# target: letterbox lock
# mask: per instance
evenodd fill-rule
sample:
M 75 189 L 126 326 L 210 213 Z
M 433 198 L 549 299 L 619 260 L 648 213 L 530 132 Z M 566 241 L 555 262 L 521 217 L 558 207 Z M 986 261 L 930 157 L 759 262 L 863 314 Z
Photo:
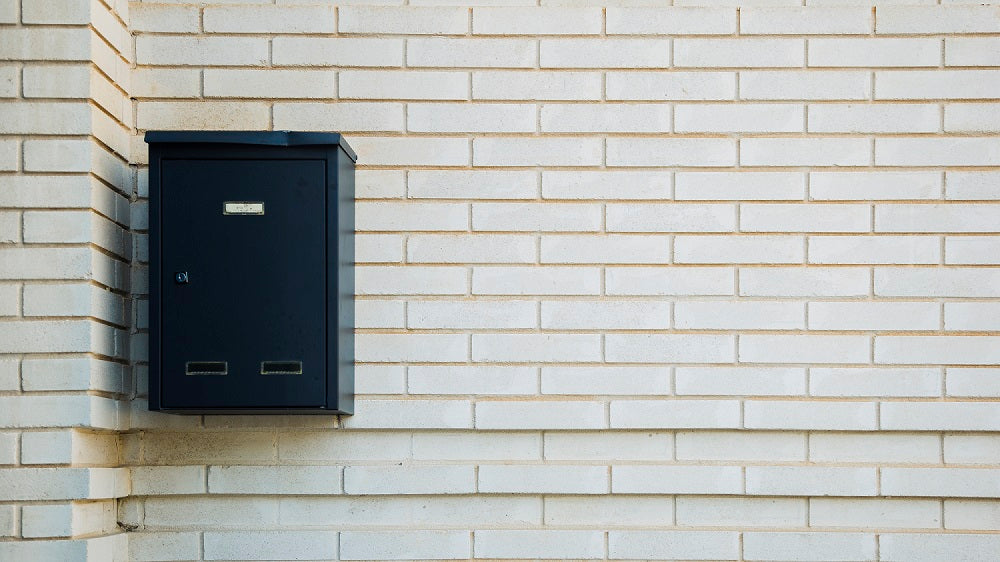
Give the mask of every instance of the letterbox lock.
M 175 272 L 174 279 L 177 284 L 187 284 L 189 281 L 189 277 L 188 272 L 185 271 Z

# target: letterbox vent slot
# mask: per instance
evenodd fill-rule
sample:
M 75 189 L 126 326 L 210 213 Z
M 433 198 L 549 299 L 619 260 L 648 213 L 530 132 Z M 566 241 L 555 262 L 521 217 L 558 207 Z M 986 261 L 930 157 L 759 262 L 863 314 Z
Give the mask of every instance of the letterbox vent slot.
M 228 363 L 224 361 L 194 361 L 186 363 L 186 375 L 228 375 Z
M 265 361 L 261 363 L 261 368 L 260 373 L 263 375 L 283 375 L 302 374 L 302 361 Z

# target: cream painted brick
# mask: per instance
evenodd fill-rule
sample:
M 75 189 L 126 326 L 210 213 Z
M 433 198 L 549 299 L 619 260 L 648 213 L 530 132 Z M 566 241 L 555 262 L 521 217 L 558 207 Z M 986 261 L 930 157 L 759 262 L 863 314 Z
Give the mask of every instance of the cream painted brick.
M 404 240 L 401 235 L 384 234 L 361 234 L 355 236 L 355 255 L 356 263 L 373 262 L 401 262 L 403 257 L 403 244 Z
M 141 35 L 136 38 L 136 60 L 139 65 L 222 66 L 262 66 L 267 64 L 269 47 L 267 39 L 262 37 L 194 37 L 159 35 Z
M 603 16 L 600 8 L 526 7 L 474 7 L 472 11 L 472 33 L 482 35 L 596 35 L 601 33 Z
M 17 243 L 21 241 L 21 232 L 22 214 L 14 211 L 0 211 L 0 243 Z M 0 300 L 9 302 L 12 297 L 6 296 Z
M 197 102 L 147 102 L 139 104 L 137 112 L 137 127 L 148 130 L 161 129 L 189 129 L 260 130 L 267 129 L 270 122 L 270 107 L 263 102 L 238 101 L 234 102 L 220 101 L 201 101 Z
M 541 106 L 540 121 L 542 132 L 670 132 L 671 111 L 669 106 L 656 104 L 604 104 L 594 105 L 572 104 L 549 104 Z
M 143 562 L 160 560 L 165 556 L 169 556 L 179 560 L 196 560 L 200 557 L 201 537 L 198 532 L 152 532 L 146 531 L 128 536 L 129 559 Z
M 576 235 L 563 236 L 551 235 L 541 237 L 541 259 L 543 263 L 652 264 L 669 262 L 669 236 L 617 235 L 596 236 Z
M 876 336 L 875 341 L 875 350 L 874 359 L 876 363 L 920 364 L 927 363 L 943 363 L 963 365 L 992 364 L 1000 362 L 1000 337 L 976 336 Z
M 667 199 L 670 195 L 671 175 L 669 171 L 582 171 L 542 171 L 542 196 L 547 199 Z
M 456 138 L 404 137 L 352 137 L 349 142 L 356 150 L 359 156 L 359 161 L 367 165 L 378 165 L 399 166 L 406 165 L 429 166 L 466 166 L 469 162 L 469 144 L 466 139 Z
M 814 38 L 808 40 L 808 65 L 818 67 L 937 67 L 940 62 L 941 44 L 939 39 L 933 38 Z
M 5 266 L 0 271 L 0 279 L 87 279 L 100 276 L 95 270 L 95 260 L 91 250 L 82 248 L 66 248 L 0 247 L 0 256 Z
M 523 558 L 527 557 L 562 558 L 570 557 L 591 559 L 603 557 L 604 549 L 604 533 L 600 531 L 568 530 L 483 530 L 475 532 L 475 556 L 487 558 Z
M 472 219 L 473 231 L 598 231 L 602 229 L 603 215 L 601 207 L 597 205 L 581 204 L 496 203 L 473 203 L 472 208 Z
M 608 100 L 728 100 L 735 98 L 736 86 L 736 72 L 692 72 L 673 71 L 664 73 L 648 72 L 606 72 L 606 95 Z
M 676 454 L 678 460 L 703 461 L 801 461 L 806 460 L 806 440 L 804 434 L 785 432 L 721 432 L 700 431 L 696 432 L 677 432 L 676 437 Z
M 748 100 L 868 100 L 871 90 L 871 77 L 869 73 L 857 71 L 748 71 L 740 72 L 740 98 Z
M 357 334 L 355 348 L 356 360 L 366 362 L 393 362 L 412 361 L 445 362 L 464 361 L 467 357 L 468 337 L 460 334 L 421 334 L 417 333 L 397 334 L 368 334 Z
M 23 70 L 14 66 L 4 65 L 0 67 L 0 97 L 17 97 L 23 89 L 20 83 Z
M 804 117 L 803 106 L 792 104 L 685 104 L 675 107 L 675 131 L 680 133 L 691 132 L 800 132 L 804 130 Z
M 916 396 L 935 397 L 941 395 L 941 378 L 939 370 L 928 369 L 818 369 L 811 369 L 810 384 L 810 394 L 817 396 Z M 845 322 L 844 328 L 836 328 L 838 322 L 831 322 L 831 329 L 862 329 L 857 327 L 852 328 L 850 322 Z M 844 317 L 849 318 L 853 315 L 849 310 L 843 313 Z M 935 311 L 938 305 L 926 303 Z M 827 312 L 832 315 L 838 309 L 834 308 Z M 882 303 L 907 305 L 908 303 Z M 882 329 L 908 329 L 886 327 Z M 863 320 L 864 325 L 872 322 Z M 829 303 L 838 305 L 848 303 Z M 893 313 L 885 311 L 886 316 Z
M 533 328 L 537 326 L 536 312 L 537 306 L 534 301 L 436 301 L 410 301 L 407 305 L 408 319 L 407 324 L 409 328 L 426 329 L 457 328 L 492 328 L 496 329 L 511 328 Z
M 878 302 L 814 302 L 808 304 L 809 328 L 815 330 L 936 330 L 940 324 L 940 306 L 936 303 Z
M 983 32 L 987 33 L 1000 31 L 1000 15 L 988 6 L 882 6 L 879 11 L 876 33 L 895 34 L 969 33 Z
M 799 303 L 773 303 L 761 302 L 715 301 L 707 302 L 688 301 L 675 303 L 675 325 L 679 329 L 804 329 L 805 325 L 804 307 Z
M 606 360 L 611 362 L 634 363 L 659 362 L 698 363 L 719 363 L 734 361 L 734 337 L 726 335 L 688 334 L 610 334 L 605 337 Z
M 810 525 L 816 527 L 915 528 L 939 528 L 941 522 L 939 502 L 934 500 L 815 498 L 810 501 Z
M 43 559 L 54 560 L 85 559 L 88 555 L 88 543 L 92 544 L 100 539 L 70 541 L 66 540 L 34 541 L 5 541 L 0 547 L 0 554 L 6 558 L 17 560 L 39 560 Z
M 20 373 L 21 365 L 19 360 L 15 358 L 5 358 L 0 360 L 0 389 L 16 391 L 20 389 Z M 14 464 L 14 458 L 13 449 L 17 447 L 14 441 L 15 435 L 0 434 L 0 464 Z
M 144 508 L 144 521 L 151 527 L 186 527 L 207 526 L 214 529 L 244 525 L 260 527 L 278 522 L 278 499 L 261 497 L 218 497 L 196 496 L 185 498 L 146 498 Z
M 120 356 L 121 335 L 111 327 L 88 320 L 34 320 L 32 321 L 0 321 L 0 353 L 38 353 L 81 352 L 99 353 L 114 356 Z
M 960 500 L 944 500 L 944 507 L 945 527 L 949 529 L 978 530 L 1000 530 L 1000 502 L 992 501 Z
M 743 263 L 801 263 L 806 258 L 802 236 L 691 236 L 681 235 L 674 238 L 674 263 L 720 264 Z
M 681 295 L 713 296 L 718 295 L 734 295 L 735 275 L 733 268 L 725 267 L 646 268 L 642 267 L 630 268 L 622 267 L 605 269 L 606 293 L 610 295 L 654 295 L 658 296 Z
M 234 559 L 253 560 L 265 560 L 283 557 L 300 560 L 320 560 L 334 556 L 337 551 L 338 532 L 319 530 L 299 531 L 282 530 L 278 531 L 270 530 L 266 531 L 209 531 L 204 533 L 204 560 L 230 560 Z
M 879 71 L 875 73 L 875 100 L 890 99 L 915 100 L 924 99 L 975 99 L 992 98 L 1000 84 L 1000 70 L 935 70 L 933 71 Z
M 611 461 L 634 460 L 670 460 L 673 446 L 673 436 L 666 432 L 595 432 L 581 433 L 555 432 L 545 434 L 544 439 L 545 459 L 550 460 L 602 460 Z
M 923 433 L 859 433 L 837 432 L 818 432 L 810 434 L 809 443 L 809 460 L 813 462 L 829 462 L 890 463 L 894 464 L 917 463 L 936 464 L 940 459 L 940 439 L 938 435 Z
M 941 197 L 942 183 L 941 173 L 936 172 L 902 171 L 900 172 L 810 172 L 809 177 L 810 186 L 809 190 L 811 198 L 815 200 L 858 200 L 937 199 Z
M 672 499 L 660 496 L 548 496 L 544 498 L 545 504 L 545 525 L 552 525 L 595 526 L 642 525 L 660 525 L 672 523 Z
M 139 68 L 132 70 L 132 85 L 129 93 L 138 98 L 192 98 L 199 97 L 201 93 L 201 74 L 200 70 L 188 69 Z
M 747 401 L 744 405 L 744 423 L 746 428 L 773 429 L 847 430 L 876 430 L 876 404 L 872 402 L 835 402 L 823 401 L 821 408 L 816 402 L 800 401 Z M 741 340 L 748 337 L 742 335 Z
M 536 128 L 536 111 L 534 105 L 524 104 L 412 104 L 407 105 L 407 130 L 415 132 L 534 132 Z
M 470 235 L 410 235 L 407 245 L 407 260 L 414 263 L 530 263 L 536 260 L 535 237 L 528 235 L 488 235 L 484 234 Z
M 91 7 L 89 3 L 83 2 L 52 3 L 39 0 L 21 0 L 21 21 L 26 24 L 85 24 L 90 23 L 91 15 Z
M 207 6 L 203 12 L 203 24 L 206 32 L 242 33 L 331 33 L 336 31 L 334 7 L 330 6 Z M 341 15 L 341 27 L 351 16 L 347 7 Z
M 987 133 L 1000 131 L 1000 112 L 993 104 L 952 104 L 945 106 L 944 121 L 944 131 L 949 132 L 970 132 Z
M 674 40 L 673 62 L 676 67 L 799 67 L 805 63 L 805 53 L 804 40 L 787 38 L 691 39 L 683 38 Z M 741 83 L 741 97 L 743 94 Z
M 472 98 L 486 100 L 597 100 L 601 99 L 602 77 L 599 72 L 560 72 L 478 71 L 472 73 Z
M 200 30 L 200 10 L 194 6 L 141 3 L 137 3 L 130 7 L 128 23 L 130 30 L 141 32 L 160 32 L 195 33 Z
M 642 429 L 709 428 L 736 428 L 740 426 L 740 406 L 737 400 L 629 400 L 613 401 L 610 408 L 611 428 Z
M 740 550 L 739 533 L 732 531 L 610 531 L 609 536 L 609 552 L 612 558 L 651 559 L 737 559 Z
M 125 323 L 125 307 L 122 298 L 106 290 L 87 284 L 61 284 L 25 285 L 23 297 L 24 316 L 90 316 L 121 325 Z
M 4 0 L 4 2 L 0 4 L 0 23 L 7 23 L 14 24 L 18 23 L 18 19 L 19 11 L 18 7 L 20 2 L 17 0 Z
M 13 501 L 48 501 L 78 499 L 105 499 L 126 496 L 127 473 L 124 469 L 102 468 L 64 468 L 16 468 L 0 469 L 0 479 L 8 488 L 5 497 Z
M 1000 43 L 997 38 L 989 37 L 945 37 L 945 66 L 1000 66 L 1000 57 L 997 50 Z
M 720 138 L 608 138 L 607 143 L 607 166 L 679 166 L 702 167 L 728 167 L 736 164 L 736 139 Z
M 875 468 L 776 466 L 751 466 L 746 468 L 746 493 L 753 495 L 861 496 L 876 496 L 877 475 Z
M 19 147 L 20 143 L 16 140 L 2 140 L 0 143 L 0 171 L 14 171 L 18 170 L 21 164 L 21 158 L 19 152 Z
M 601 165 L 604 142 L 598 138 L 563 137 L 559 138 L 519 137 L 481 138 L 473 139 L 473 165 L 478 166 L 574 166 Z
M 410 427 L 432 429 L 459 429 L 472 427 L 472 408 L 470 403 L 464 400 L 361 400 L 356 403 L 356 415 L 341 422 L 346 428 L 383 428 L 396 429 Z
M 21 434 L 21 464 L 70 464 L 73 460 L 73 434 L 69 431 L 39 431 L 35 432 L 26 432 Z
M 875 231 L 900 232 L 1000 232 L 1000 206 L 949 203 L 944 205 L 904 204 L 881 204 L 875 206 Z
M 413 434 L 413 458 L 420 460 L 445 461 L 477 460 L 496 461 L 541 460 L 542 440 L 541 434 L 520 432 L 516 433 L 496 432 L 478 430 L 474 432 L 421 432 Z
M 654 35 L 731 34 L 737 31 L 737 12 L 731 8 L 707 7 L 627 7 L 609 6 L 607 10 L 607 33 L 618 35 Z
M 866 336 L 786 335 L 748 335 L 741 336 L 739 345 L 740 349 L 739 357 L 740 361 L 755 363 L 868 363 L 871 340 Z
M 61 135 L 84 134 L 89 132 L 91 127 L 91 109 L 87 104 L 73 102 L 59 103 L 21 101 L 16 104 L 0 104 L 0 134 L 46 134 Z
M 339 21 L 338 30 L 342 33 L 426 34 L 439 35 L 446 34 L 466 34 L 469 30 L 469 18 L 468 9 L 457 7 L 414 7 L 350 6 L 341 6 L 339 10 Z
M 762 34 L 802 34 L 806 35 L 827 34 L 847 35 L 854 34 L 867 35 L 873 31 L 872 10 L 862 6 L 838 7 L 758 7 L 750 6 L 740 11 L 740 33 L 745 35 Z
M 471 550 L 471 537 L 469 531 L 411 531 L 395 530 L 393 531 L 345 531 L 340 533 L 340 549 L 339 554 L 341 560 L 385 560 L 438 559 L 467 559 Z
M 988 397 L 1000 397 L 1000 370 L 996 369 L 970 368 L 948 368 L 946 375 L 946 395 L 951 396 Z M 985 303 L 977 303 L 978 306 Z M 992 310 L 996 310 L 994 305 Z
M 23 27 L 15 28 L 11 27 L 0 30 L 0 60 L 56 60 L 89 61 L 91 57 L 90 49 L 92 34 L 91 30 L 86 28 Z
M 54 139 L 52 140 L 26 140 L 23 144 L 23 165 L 25 171 L 82 172 L 88 172 L 92 164 L 92 145 L 89 140 L 65 139 Z
M 948 557 L 964 560 L 990 560 L 1000 547 L 1000 542 L 995 535 L 955 534 L 882 534 L 880 538 L 880 559 L 893 562 L 904 561 L 929 561 Z
M 454 494 L 471 493 L 475 491 L 475 471 L 473 466 L 423 466 L 385 467 L 349 466 L 344 469 L 344 491 L 348 494 Z
M 677 172 L 675 182 L 675 198 L 689 200 L 795 200 L 804 198 L 805 177 L 802 173 L 788 172 Z
M 384 460 L 398 460 L 410 457 L 410 434 L 402 432 L 327 431 L 305 431 L 298 430 L 278 433 L 278 458 L 283 461 L 340 461 L 357 460 L 361 461 Z M 440 403 L 428 402 L 420 402 L 416 405 L 427 406 Z
M 570 362 L 601 361 L 600 335 L 594 334 L 473 334 L 472 339 L 472 356 L 474 361 L 491 362 Z
M 742 475 L 740 467 L 732 466 L 689 466 L 617 465 L 612 467 L 612 492 L 618 494 L 654 493 L 661 494 L 738 494 L 742 492 Z
M 409 67 L 476 67 L 499 68 L 534 68 L 537 57 L 536 41 L 526 39 L 479 39 L 427 38 L 407 39 L 407 51 L 406 60 Z
M 740 143 L 740 164 L 748 166 L 868 166 L 871 161 L 871 145 L 869 139 L 859 138 L 741 138 Z M 923 140 L 921 139 L 904 139 L 908 140 Z
M 180 494 L 206 494 L 206 468 L 202 466 L 154 466 L 152 467 L 134 467 L 130 469 L 132 480 L 131 494 L 140 496 L 153 495 Z
M 946 179 L 946 199 L 958 200 L 962 199 L 983 200 L 995 200 L 1000 199 L 1000 190 L 996 181 L 1000 178 L 1000 173 L 989 171 L 950 171 L 945 173 Z
M 606 209 L 607 232 L 727 232 L 735 229 L 736 217 L 735 207 L 731 205 L 711 204 L 707 205 L 693 204 L 675 204 L 657 205 L 645 203 L 631 205 L 608 205 Z
M 596 295 L 600 293 L 601 279 L 600 268 L 562 267 L 546 266 L 544 267 L 474 267 L 472 273 L 472 294 L 483 295 Z
M 690 526 L 729 526 L 752 527 L 800 527 L 805 525 L 807 514 L 807 502 L 803 499 L 782 498 L 724 497 L 689 497 L 677 497 L 677 519 L 679 525 Z
M 336 77 L 334 71 L 318 70 L 246 70 L 224 69 L 205 69 L 204 74 L 204 96 L 209 97 L 272 98 L 326 98 L 333 97 L 336 90 Z
M 881 404 L 880 424 L 882 428 L 893 430 L 945 430 L 968 431 L 996 431 L 1000 425 L 1000 407 L 994 402 L 886 402 Z
M 340 467 L 332 466 L 285 466 L 263 467 L 241 466 L 211 466 L 208 472 L 208 492 L 215 494 L 290 494 L 294 495 L 317 494 L 340 494 Z
M 541 305 L 541 329 L 566 329 L 570 330 L 587 329 L 627 329 L 631 330 L 654 329 L 668 329 L 670 325 L 670 302 L 637 301 L 633 302 L 595 301 L 543 301 Z
M 808 242 L 809 262 L 824 264 L 936 264 L 940 262 L 941 247 L 939 238 L 927 236 L 858 236 L 838 237 L 810 237 Z
M 750 532 L 743 534 L 743 556 L 745 560 L 775 560 L 817 561 L 835 559 L 848 561 L 865 561 L 875 559 L 877 547 L 875 534 L 858 533 Z
M 627 39 L 615 38 L 598 41 L 583 39 L 541 39 L 540 44 L 540 68 L 666 68 L 671 66 L 671 41 L 664 39 Z
M 355 268 L 357 294 L 368 295 L 418 294 L 445 295 L 465 294 L 468 290 L 467 269 L 460 267 L 427 267 L 370 266 Z
M 608 492 L 608 468 L 603 466 L 539 465 L 481 465 L 478 474 L 478 492 L 483 493 L 533 493 L 556 494 L 604 494 Z
M 476 429 L 602 429 L 606 428 L 604 403 L 599 402 L 569 401 L 481 401 L 476 404 Z
M 465 203 L 435 203 L 357 202 L 355 212 L 356 230 L 361 231 L 467 231 L 469 208 Z
M 849 132 L 872 133 L 936 133 L 940 127 L 940 111 L 937 105 L 929 104 L 909 104 L 891 105 L 887 104 L 867 105 L 809 105 L 809 132 Z
M 811 203 L 806 205 L 796 204 L 744 204 L 740 206 L 740 230 L 750 232 L 870 232 L 870 207 L 866 205 L 832 204 Z
M 805 380 L 805 370 L 800 368 L 712 367 L 677 367 L 675 377 L 676 394 L 681 395 L 702 395 L 709 396 L 732 395 L 756 395 L 760 396 L 779 395 L 806 395 Z M 742 304 L 776 304 L 785 310 L 794 309 L 801 322 L 801 305 L 785 307 L 785 303 L 738 303 Z M 707 319 L 706 324 L 729 324 L 725 320 Z M 706 307 L 704 312 L 712 311 L 712 307 Z M 744 313 L 738 307 L 738 314 Z M 767 311 L 766 305 L 760 310 Z M 676 303 L 678 305 L 696 303 Z
M 22 366 L 23 375 L 22 384 L 25 391 L 64 390 L 101 390 L 112 393 L 121 393 L 124 389 L 124 370 L 120 364 L 88 358 L 74 358 L 68 359 L 51 358 L 47 359 L 24 359 Z
M 302 37 L 280 36 L 272 39 L 272 60 L 274 64 L 286 66 L 332 66 L 355 67 L 401 67 L 403 60 L 404 44 L 402 39 L 394 38 Z
M 995 469 L 953 468 L 896 468 L 886 467 L 881 469 L 882 493 L 887 495 L 908 496 L 981 497 L 995 498 L 1000 487 L 1000 472 Z
M 875 294 L 881 296 L 956 297 L 993 297 L 1000 296 L 1000 271 L 977 268 L 875 268 L 874 285 Z
M 341 71 L 339 75 L 339 93 L 341 98 L 374 99 L 431 99 L 450 100 L 467 99 L 469 94 L 468 74 L 464 72 L 435 72 L 399 71 L 394 72 L 378 71 Z
M 533 171 L 506 171 L 484 170 L 471 171 L 461 170 L 409 170 L 407 174 L 407 193 L 410 198 L 475 199 L 533 199 L 537 197 L 538 185 L 537 173 Z

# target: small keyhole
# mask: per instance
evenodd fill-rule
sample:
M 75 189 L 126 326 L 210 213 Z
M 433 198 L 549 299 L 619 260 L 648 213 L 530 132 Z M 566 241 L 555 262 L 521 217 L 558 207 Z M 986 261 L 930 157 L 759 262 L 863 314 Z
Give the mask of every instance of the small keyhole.
M 189 277 L 187 271 L 182 271 L 180 272 L 176 272 L 174 276 L 175 282 L 178 284 L 187 284 L 189 281 Z

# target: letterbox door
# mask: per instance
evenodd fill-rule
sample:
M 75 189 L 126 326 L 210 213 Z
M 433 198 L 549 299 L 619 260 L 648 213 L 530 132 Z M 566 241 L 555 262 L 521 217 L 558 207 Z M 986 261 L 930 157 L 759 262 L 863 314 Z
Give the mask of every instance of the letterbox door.
M 161 401 L 164 408 L 220 408 L 317 407 L 326 403 L 326 166 L 323 160 L 263 160 L 164 159 L 161 163 L 161 358 Z

